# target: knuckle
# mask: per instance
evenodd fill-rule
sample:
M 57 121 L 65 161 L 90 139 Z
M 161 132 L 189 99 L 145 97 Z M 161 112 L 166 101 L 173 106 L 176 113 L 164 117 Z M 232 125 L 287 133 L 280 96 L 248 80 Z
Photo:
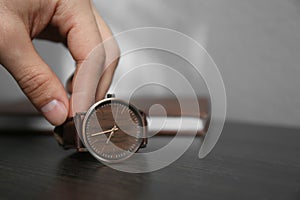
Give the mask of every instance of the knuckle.
M 23 91 L 34 103 L 38 104 L 42 104 L 50 99 L 50 95 L 47 95 L 47 90 L 50 86 L 51 85 L 51 81 L 50 77 L 46 74 L 36 69 L 34 69 L 36 67 L 31 67 L 29 68 L 34 68 L 32 69 L 26 69 L 21 77 L 17 80 L 20 86 Z

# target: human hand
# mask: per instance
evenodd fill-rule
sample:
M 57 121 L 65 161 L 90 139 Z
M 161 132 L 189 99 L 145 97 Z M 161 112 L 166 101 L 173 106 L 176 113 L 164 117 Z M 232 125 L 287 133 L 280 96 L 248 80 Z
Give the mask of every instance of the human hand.
M 45 117 L 48 121 L 54 125 L 59 125 L 63 123 L 68 116 L 70 109 L 70 103 L 63 85 L 55 74 L 50 68 L 42 59 L 36 51 L 32 43 L 32 39 L 36 38 L 45 39 L 55 42 L 61 42 L 67 46 L 78 68 L 91 51 L 106 38 L 111 37 L 111 32 L 105 23 L 96 11 L 90 0 L 0 0 L 0 63 L 7 69 L 17 82 L 22 90 L 33 104 Z M 99 82 L 100 90 L 100 98 L 104 96 L 110 85 L 114 71 L 118 61 L 116 60 L 108 66 Z M 119 53 L 117 45 L 111 45 L 103 48 L 103 62 L 105 62 L 105 55 L 113 53 Z

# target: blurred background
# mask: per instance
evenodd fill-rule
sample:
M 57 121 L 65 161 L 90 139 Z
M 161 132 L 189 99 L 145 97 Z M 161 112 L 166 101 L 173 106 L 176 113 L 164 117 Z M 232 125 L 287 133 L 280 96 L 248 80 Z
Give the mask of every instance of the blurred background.
M 200 0 L 163 0 L 142 1 L 138 0 L 94 0 L 97 9 L 115 34 L 134 28 L 147 27 L 160 27 L 172 29 L 183 33 L 191 37 L 204 46 L 217 65 L 223 78 L 227 95 L 227 120 L 232 121 L 288 127 L 300 127 L 300 66 L 300 0 L 253 0 L 249 1 L 243 0 L 212 0 L 208 1 Z M 16 127 L 16 120 L 27 121 L 20 126 L 34 127 L 45 129 L 52 128 L 49 124 L 39 117 L 30 118 L 25 115 L 32 113 L 32 108 L 14 81 L 3 68 L 0 68 L 0 90 L 1 94 L 0 103 L 0 127 Z M 36 47 L 44 59 L 54 70 L 64 83 L 74 69 L 74 63 L 70 55 L 62 45 L 41 41 L 33 41 Z M 149 50 L 135 53 L 122 60 L 116 72 L 113 84 L 132 66 L 144 63 L 155 62 L 179 68 L 187 68 L 186 64 L 179 58 L 170 54 Z M 11 115 L 7 115 L 8 105 L 13 103 L 20 105 L 19 110 L 26 117 Z M 197 95 L 207 95 L 207 91 L 203 81 L 195 78 L 192 82 L 199 87 L 197 91 Z M 163 72 L 156 74 L 157 78 L 171 83 L 181 85 Z M 149 74 L 146 68 L 144 72 L 128 83 L 127 87 L 132 87 L 136 79 L 145 79 Z M 164 96 L 167 92 L 157 89 L 154 95 Z M 145 91 L 141 95 L 146 95 L 149 90 Z

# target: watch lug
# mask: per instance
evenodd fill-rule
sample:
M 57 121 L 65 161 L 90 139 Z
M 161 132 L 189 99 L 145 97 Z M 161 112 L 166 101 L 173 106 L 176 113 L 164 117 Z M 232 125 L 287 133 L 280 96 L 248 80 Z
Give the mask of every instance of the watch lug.
M 148 142 L 148 138 L 143 138 L 143 140 L 140 146 L 140 148 L 145 148 L 146 147 Z

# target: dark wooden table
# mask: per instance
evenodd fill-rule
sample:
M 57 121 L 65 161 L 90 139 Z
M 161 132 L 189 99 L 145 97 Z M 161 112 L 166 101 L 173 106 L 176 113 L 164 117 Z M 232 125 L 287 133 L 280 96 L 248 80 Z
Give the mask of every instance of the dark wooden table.
M 221 138 L 212 152 L 203 160 L 198 160 L 199 143 L 196 139 L 190 149 L 178 160 L 166 168 L 155 172 L 144 174 L 132 174 L 116 171 L 98 162 L 87 153 L 79 154 L 72 151 L 66 151 L 59 148 L 56 142 L 50 135 L 33 132 L 10 131 L 0 130 L 0 199 L 142 199 L 255 199 L 281 199 L 285 200 L 294 199 L 300 199 L 300 130 L 293 129 L 232 123 L 226 123 Z M 159 145 L 169 139 L 170 136 L 159 136 L 150 141 L 149 147 Z

